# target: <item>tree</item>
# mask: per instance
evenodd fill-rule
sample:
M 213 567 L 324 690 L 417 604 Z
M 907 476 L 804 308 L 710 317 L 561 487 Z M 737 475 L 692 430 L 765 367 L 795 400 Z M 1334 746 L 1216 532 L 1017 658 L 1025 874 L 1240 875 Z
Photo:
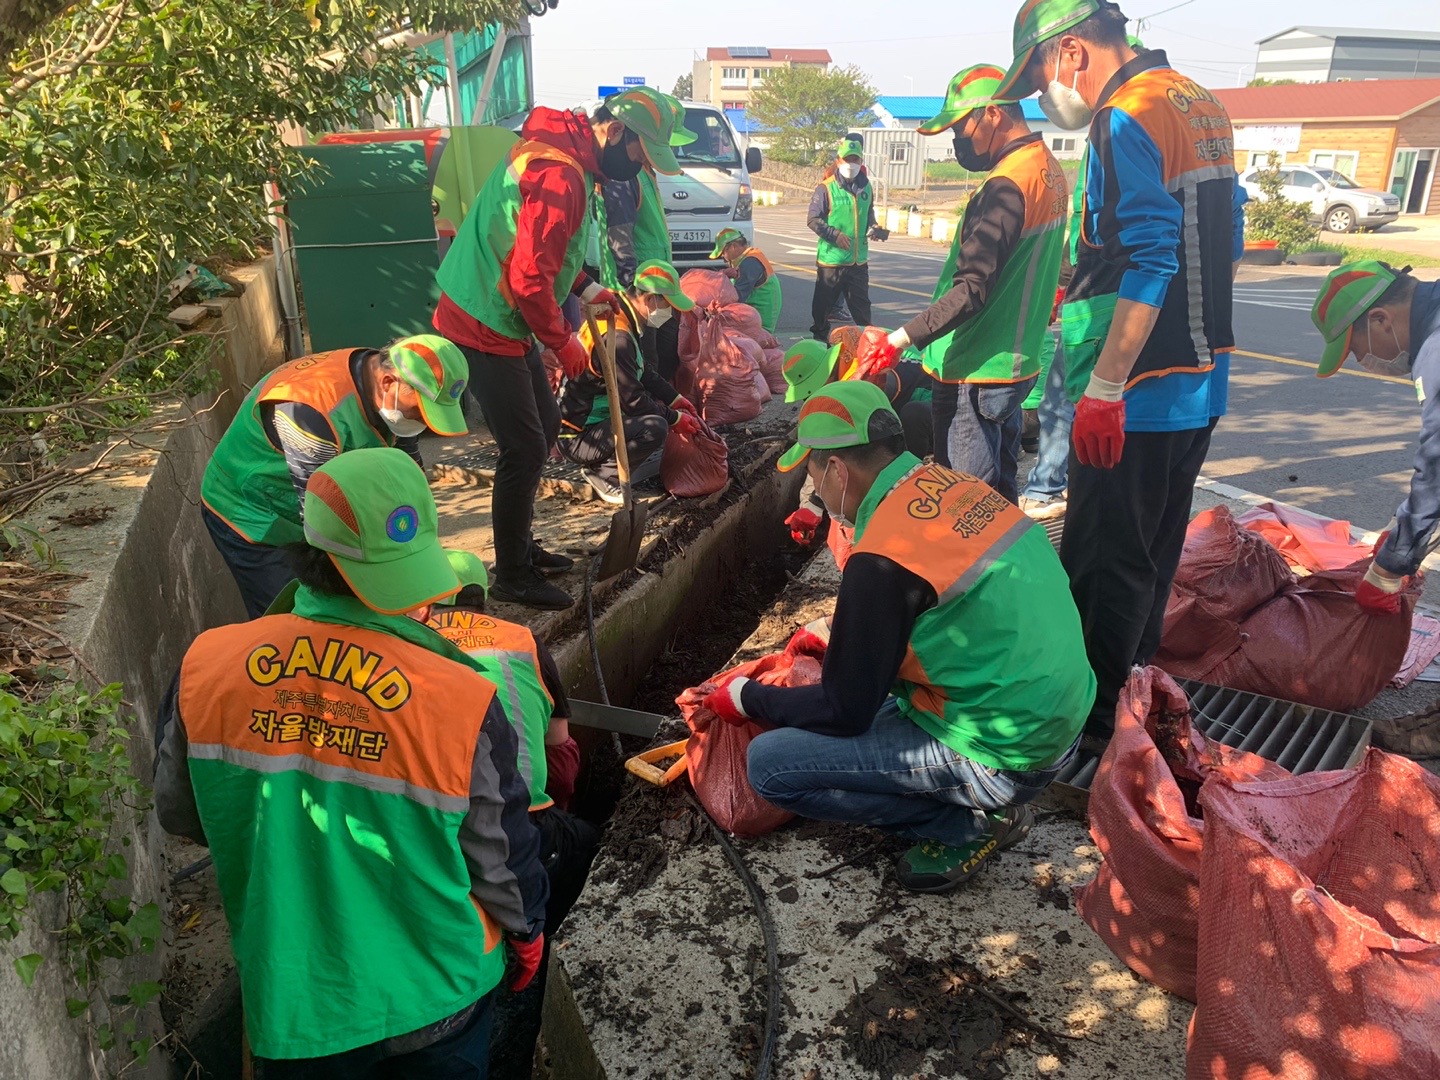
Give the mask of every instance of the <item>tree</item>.
M 1267 167 L 1254 174 L 1254 182 L 1261 189 L 1262 197 L 1248 202 L 1245 209 L 1247 238 L 1257 240 L 1273 240 L 1281 251 L 1286 254 L 1315 241 L 1318 235 L 1317 226 L 1311 222 L 1311 207 L 1307 204 L 1287 199 L 1282 195 L 1283 181 L 1278 156 L 1272 152 Z
M 686 74 L 677 78 L 672 91 L 672 96 L 683 101 L 692 99 L 694 91 L 693 88 L 693 74 Z
M 14 462 L 16 443 L 62 451 L 143 415 L 148 399 L 169 394 L 187 375 L 207 372 L 208 337 L 177 338 L 163 317 L 170 301 L 164 290 L 180 262 L 220 255 L 250 257 L 267 230 L 263 183 L 294 181 L 309 166 L 281 137 L 282 125 L 315 132 L 356 125 L 360 117 L 383 112 L 426 77 L 431 60 L 393 36 L 398 28 L 439 31 L 519 18 L 521 0 L 296 0 L 278 3 L 229 0 L 91 0 L 66 10 L 20 44 L 0 73 L 0 428 L 0 462 Z
M 1296 84 L 1297 80 L 1289 78 L 1271 79 L 1260 77 L 1255 77 L 1247 83 L 1247 87 L 1260 87 L 1271 86 L 1292 85 Z
M 768 71 L 763 87 L 754 93 L 748 110 L 752 118 L 770 131 L 770 153 L 779 160 L 802 165 L 816 164 L 833 154 L 834 146 L 841 136 L 856 125 L 860 115 L 876 101 L 876 92 L 861 69 L 853 66 L 828 71 L 809 65 Z

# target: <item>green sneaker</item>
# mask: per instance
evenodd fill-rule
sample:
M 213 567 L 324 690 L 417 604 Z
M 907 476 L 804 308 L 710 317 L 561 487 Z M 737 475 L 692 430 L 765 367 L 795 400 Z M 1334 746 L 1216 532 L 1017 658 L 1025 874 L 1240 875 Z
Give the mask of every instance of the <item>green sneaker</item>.
M 897 863 L 897 874 L 901 884 L 914 892 L 937 893 L 951 890 L 975 875 L 995 853 L 1019 844 L 1030 832 L 1034 823 L 1033 813 L 1028 806 L 1018 806 L 987 815 L 993 824 L 990 832 L 963 846 L 954 847 L 934 841 L 926 841 L 909 850 Z

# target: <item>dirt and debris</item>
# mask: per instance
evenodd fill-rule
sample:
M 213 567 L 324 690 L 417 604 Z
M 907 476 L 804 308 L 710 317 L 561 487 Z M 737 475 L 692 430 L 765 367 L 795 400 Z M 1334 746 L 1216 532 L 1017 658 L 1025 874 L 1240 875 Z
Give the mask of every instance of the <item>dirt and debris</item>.
M 11 549 L 0 538 L 0 615 L 0 671 L 13 679 L 6 691 L 26 699 L 45 696 L 56 681 L 71 678 L 78 661 L 69 644 L 54 628 L 67 608 L 75 606 L 68 598 L 71 587 L 81 578 L 57 569 L 36 565 L 25 553 Z
M 87 527 L 105 522 L 115 513 L 115 507 L 110 505 L 96 504 L 76 508 L 64 515 L 51 515 L 51 519 L 59 524 L 74 527 Z

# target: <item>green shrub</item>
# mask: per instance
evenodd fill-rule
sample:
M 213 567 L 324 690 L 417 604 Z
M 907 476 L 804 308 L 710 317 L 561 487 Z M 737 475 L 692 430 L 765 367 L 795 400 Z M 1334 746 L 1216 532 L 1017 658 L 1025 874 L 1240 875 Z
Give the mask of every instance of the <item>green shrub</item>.
M 1283 182 L 1277 156 L 1272 153 L 1268 166 L 1255 174 L 1254 180 L 1262 193 L 1260 198 L 1252 198 L 1246 205 L 1246 239 L 1274 241 L 1282 253 L 1289 254 L 1317 240 L 1319 229 L 1311 220 L 1311 209 L 1309 205 L 1286 199 L 1281 192 Z

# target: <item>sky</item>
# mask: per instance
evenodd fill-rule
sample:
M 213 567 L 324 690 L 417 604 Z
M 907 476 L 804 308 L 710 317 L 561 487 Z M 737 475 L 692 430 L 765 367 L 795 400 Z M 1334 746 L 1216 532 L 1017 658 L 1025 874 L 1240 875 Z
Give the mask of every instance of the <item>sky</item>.
M 649 84 L 668 92 L 707 46 L 827 47 L 837 65 L 857 64 L 882 94 L 941 95 L 953 73 L 977 62 L 1006 64 L 1010 58 L 1013 17 L 1020 0 L 909 0 L 894 7 L 871 0 L 563 0 L 557 9 L 533 21 L 536 102 L 563 108 L 594 96 L 598 85 L 619 85 L 624 76 L 644 76 Z M 1242 85 L 1253 76 L 1258 40 L 1297 24 L 1354 26 L 1363 10 L 1361 24 L 1378 29 L 1404 28 L 1440 31 L 1440 5 L 1431 0 L 1227 0 L 1121 0 L 1127 15 L 1144 20 L 1140 32 L 1148 47 L 1165 49 L 1175 67 L 1216 88 Z

